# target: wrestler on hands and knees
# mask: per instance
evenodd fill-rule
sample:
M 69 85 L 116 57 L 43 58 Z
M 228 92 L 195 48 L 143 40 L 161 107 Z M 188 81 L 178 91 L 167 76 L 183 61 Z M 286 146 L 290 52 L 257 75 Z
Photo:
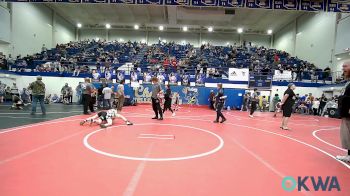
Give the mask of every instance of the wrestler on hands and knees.
M 84 120 L 85 121 L 80 122 L 80 125 L 84 125 L 86 122 L 90 122 L 90 124 L 95 123 L 100 125 L 102 129 L 103 128 L 106 128 L 113 125 L 113 121 L 115 118 L 119 118 L 123 120 L 126 124 L 127 125 L 134 125 L 122 115 L 117 113 L 117 110 L 113 109 L 110 109 L 110 110 L 98 112 L 97 114 Z

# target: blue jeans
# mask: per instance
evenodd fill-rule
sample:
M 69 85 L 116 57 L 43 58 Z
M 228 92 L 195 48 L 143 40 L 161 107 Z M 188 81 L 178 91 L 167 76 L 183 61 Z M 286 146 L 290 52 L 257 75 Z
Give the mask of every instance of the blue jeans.
M 110 99 L 103 99 L 103 107 L 106 108 L 111 109 L 112 108 L 111 104 Z
M 78 100 L 77 102 L 79 105 L 82 104 L 82 94 L 77 94 Z
M 33 95 L 32 106 L 32 113 L 36 113 L 36 108 L 38 100 L 39 101 L 43 115 L 44 114 L 46 113 L 46 111 L 44 103 L 44 97 L 46 96 L 42 95 Z

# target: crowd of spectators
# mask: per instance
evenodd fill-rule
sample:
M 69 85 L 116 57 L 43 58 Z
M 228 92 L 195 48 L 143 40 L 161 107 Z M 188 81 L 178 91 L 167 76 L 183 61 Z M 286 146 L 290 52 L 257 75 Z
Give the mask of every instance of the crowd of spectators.
M 0 81 L 0 103 L 6 102 L 7 101 L 12 102 L 16 102 L 20 101 L 25 104 L 30 104 L 32 99 L 32 97 L 31 90 L 30 90 L 27 88 L 20 89 L 18 88 L 16 83 L 13 83 L 12 86 L 8 86 Z
M 320 116 L 331 115 L 330 113 L 329 115 L 329 109 L 334 109 L 336 110 L 338 106 L 337 101 L 338 103 L 338 97 L 334 96 L 330 98 L 326 98 L 324 94 L 320 97 L 316 98 L 310 92 L 309 94 L 301 95 L 297 94 L 296 97 L 296 101 L 294 106 L 294 110 L 296 113 L 305 114 L 316 115 Z
M 155 72 L 176 73 L 180 75 L 188 74 L 193 75 L 203 74 L 207 78 L 220 78 L 228 76 L 228 68 L 232 67 L 237 68 L 249 68 L 250 72 L 261 75 L 268 74 L 273 74 L 275 70 L 292 72 L 292 81 L 300 81 L 306 78 L 312 82 L 325 81 L 331 76 L 331 70 L 328 66 L 323 70 L 319 69 L 313 64 L 292 56 L 286 52 L 254 45 L 250 42 L 243 41 L 240 45 L 236 44 L 224 46 L 214 46 L 208 43 L 202 44 L 198 49 L 189 44 L 177 44 L 174 42 L 161 42 L 149 46 L 143 43 L 130 41 L 126 42 L 95 40 L 86 40 L 57 45 L 54 49 L 47 49 L 44 44 L 41 52 L 33 55 L 27 55 L 25 58 L 20 55 L 13 59 L 10 54 L 8 57 L 0 53 L 0 65 L 2 69 L 9 69 L 19 71 L 52 72 L 65 73 L 72 73 L 72 76 L 78 76 L 83 73 L 91 74 L 94 72 L 116 74 L 118 67 L 127 62 L 133 63 L 134 71 L 140 72 L 140 76 L 144 72 Z
M 338 107 L 338 96 L 334 96 L 328 99 L 323 93 L 321 97 L 315 97 L 310 93 L 304 95 L 296 94 L 295 103 L 293 107 L 293 112 L 295 113 L 307 115 L 323 116 L 327 115 L 336 117 L 337 116 L 336 112 Z M 282 98 L 276 93 L 270 100 L 270 102 L 268 96 L 260 95 L 258 100 L 258 109 L 262 112 L 270 111 L 273 112 L 276 110 L 276 106 L 280 103 Z M 250 107 L 250 94 L 248 91 L 243 97 L 243 103 L 241 109 L 243 111 L 247 111 Z M 332 114 L 330 114 L 330 109 L 333 109 L 335 112 Z

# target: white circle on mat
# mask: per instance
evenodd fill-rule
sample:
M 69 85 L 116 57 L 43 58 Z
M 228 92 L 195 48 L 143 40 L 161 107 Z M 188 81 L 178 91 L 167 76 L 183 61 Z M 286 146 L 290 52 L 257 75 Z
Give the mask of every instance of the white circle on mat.
M 218 135 L 210 131 L 203 129 L 195 127 L 182 125 L 170 124 L 145 123 L 143 124 L 134 124 L 133 126 L 151 125 L 170 126 L 189 128 L 204 132 L 209 134 L 215 137 L 219 142 L 219 144 L 214 148 L 206 152 L 198 154 L 180 157 L 173 157 L 159 158 L 137 157 L 121 155 L 110 153 L 97 149 L 94 147 L 90 145 L 88 141 L 91 136 L 105 129 L 99 129 L 90 133 L 85 136 L 83 142 L 85 146 L 86 147 L 96 153 L 106 156 L 116 158 L 131 160 L 142 161 L 174 161 L 185 160 L 203 157 L 206 156 L 213 154 L 220 150 L 224 145 L 224 142 L 222 138 Z M 118 126 L 113 126 L 108 128 L 122 127 L 128 125 L 120 125 Z

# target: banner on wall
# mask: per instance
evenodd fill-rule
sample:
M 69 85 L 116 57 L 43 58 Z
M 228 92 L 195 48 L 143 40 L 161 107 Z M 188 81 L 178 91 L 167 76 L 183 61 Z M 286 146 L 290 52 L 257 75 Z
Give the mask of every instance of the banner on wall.
M 304 11 L 326 11 L 327 1 L 329 0 L 301 0 L 301 4 L 300 9 Z
M 246 7 L 249 8 L 257 8 L 272 9 L 273 5 L 273 0 L 259 0 L 261 1 L 255 0 L 246 0 Z
M 186 6 L 190 5 L 190 0 L 165 0 L 165 5 L 188 5 Z
M 110 0 L 110 3 L 114 3 L 125 4 L 136 4 L 136 0 Z
M 349 13 L 350 11 L 350 1 L 348 0 L 329 0 L 328 2 L 327 11 L 336 12 L 345 12 Z
M 196 87 L 190 87 L 175 86 L 171 87 L 172 91 L 172 95 L 173 97 L 179 95 L 180 102 L 183 103 L 196 105 L 200 104 L 199 101 L 199 89 Z M 133 97 L 136 99 L 137 103 L 147 103 L 151 102 L 152 89 L 152 85 L 140 85 L 134 92 L 134 93 Z M 205 100 L 201 100 L 202 102 L 206 104 Z M 162 86 L 162 87 L 164 91 L 164 86 Z
M 298 10 L 300 9 L 299 5 L 301 0 L 275 0 L 274 3 L 274 9 L 289 10 Z
M 203 7 L 215 7 L 238 8 L 243 7 L 247 8 L 266 9 L 292 10 L 315 11 L 322 11 L 350 13 L 350 4 L 349 0 L 0 0 L 6 2 L 27 2 L 40 3 L 45 2 L 68 3 L 90 3 L 88 4 L 95 3 L 93 4 L 101 3 L 105 4 L 109 3 L 126 4 L 153 5 L 167 5 L 180 6 Z
M 249 79 L 249 69 L 243 69 L 233 68 L 229 68 L 229 80 L 232 81 L 248 81 Z
M 125 71 L 121 70 L 118 70 L 116 76 L 116 81 L 119 83 L 123 80 L 125 79 Z
M 179 96 L 179 102 L 183 104 L 200 105 L 208 105 L 209 103 L 208 99 L 211 90 L 217 91 L 215 88 L 199 87 L 172 86 L 171 85 L 172 97 Z M 151 101 L 152 89 L 152 85 L 148 84 L 143 84 L 136 88 L 131 88 L 129 85 L 125 85 L 125 92 L 131 92 L 130 97 L 139 103 L 150 103 Z M 240 108 L 242 101 L 242 95 L 246 91 L 243 89 L 225 89 L 224 92 L 228 97 L 225 103 L 226 106 L 230 106 L 231 108 L 235 107 L 236 108 Z M 162 84 L 163 91 L 165 87 Z
M 206 77 L 204 73 L 200 73 L 196 75 L 196 80 L 195 84 L 198 86 L 204 86 L 205 82 L 205 77 Z
M 292 80 L 292 71 L 282 71 L 282 72 L 278 70 L 275 70 L 274 76 L 273 80 L 274 78 L 274 81 L 288 81 Z
M 131 83 L 132 82 L 138 82 L 139 77 L 139 73 L 135 71 L 131 71 L 130 76 Z
M 246 0 L 217 0 L 217 4 L 218 6 L 227 7 L 244 7 L 244 1 Z
M 177 85 L 178 81 L 178 74 L 175 72 L 173 72 L 168 75 L 169 84 L 173 85 Z

